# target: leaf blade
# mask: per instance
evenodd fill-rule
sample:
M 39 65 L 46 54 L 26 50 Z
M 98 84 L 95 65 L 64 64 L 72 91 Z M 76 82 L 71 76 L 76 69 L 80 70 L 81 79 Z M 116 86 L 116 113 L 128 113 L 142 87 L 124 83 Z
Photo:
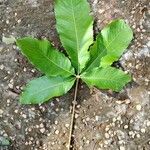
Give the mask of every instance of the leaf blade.
M 89 46 L 93 43 L 93 22 L 92 18 L 89 14 L 90 10 L 90 8 L 86 0 L 75 0 L 77 1 L 71 0 L 66 0 L 60 1 L 62 0 L 56 0 L 55 6 L 56 26 L 58 32 L 60 36 L 60 40 L 61 40 L 63 46 L 67 52 L 72 61 L 73 65 L 77 70 L 79 74 L 84 67 L 89 58 L 89 54 L 88 50 Z M 84 10 L 81 14 L 81 9 Z
M 118 19 L 113 21 L 109 24 L 101 31 L 101 36 L 102 34 L 104 44 L 107 50 L 107 55 L 102 58 L 101 61 L 101 67 L 106 67 L 110 65 L 115 61 L 116 61 L 120 58 L 124 51 L 126 49 L 133 38 L 133 33 L 131 29 L 128 24 L 127 25 L 123 19 Z
M 131 81 L 131 79 L 130 75 L 125 74 L 124 72 L 118 69 L 111 67 L 107 67 L 105 68 L 95 68 L 92 70 L 88 72 L 86 72 L 81 75 L 81 79 L 88 85 L 91 86 L 95 86 L 101 89 L 110 89 L 114 91 L 119 92 L 125 85 L 126 84 Z
M 90 54 L 90 59 L 87 64 L 87 66 L 85 70 L 86 72 L 90 70 L 91 69 L 96 68 L 94 67 L 99 67 L 100 65 L 100 64 L 102 57 L 106 55 L 107 53 L 107 51 L 103 43 L 103 39 L 101 34 L 102 33 L 98 34 L 96 40 L 92 46 L 90 48 L 90 52 L 89 50 Z
M 66 93 L 70 90 L 74 83 L 75 79 L 76 78 L 70 77 L 72 78 L 53 77 L 48 77 L 44 76 L 39 78 L 38 78 L 29 82 L 26 87 L 24 91 L 21 96 L 20 101 L 23 104 L 39 104 L 43 103 L 47 101 L 51 98 L 58 96 L 60 96 Z
M 67 57 L 65 57 L 65 55 L 54 49 L 50 43 L 46 40 L 39 40 L 28 37 L 27 37 L 17 40 L 17 44 L 21 50 L 22 52 L 29 60 L 31 62 L 40 70 L 48 76 L 56 76 L 60 75 L 66 77 L 70 76 L 74 74 L 74 70 L 72 66 L 71 67 L 71 63 Z

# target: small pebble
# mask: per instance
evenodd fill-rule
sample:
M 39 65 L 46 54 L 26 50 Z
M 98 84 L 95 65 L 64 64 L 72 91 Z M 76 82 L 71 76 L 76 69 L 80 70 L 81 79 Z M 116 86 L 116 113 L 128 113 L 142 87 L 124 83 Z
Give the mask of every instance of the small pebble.
M 55 100 L 59 102 L 61 100 L 59 98 L 55 98 L 57 99 Z
M 99 119 L 99 117 L 97 116 L 95 116 L 95 120 L 98 121 Z
M 17 109 L 13 112 L 18 113 L 18 110 Z
M 65 124 L 65 126 L 67 129 L 70 125 L 69 124 Z
M 10 103 L 10 99 L 7 99 L 7 103 Z
M 28 131 L 31 132 L 33 130 L 30 128 L 28 128 Z
M 17 21 L 18 25 L 21 21 L 21 19 L 20 19 Z
M 140 28 L 137 28 L 137 32 L 140 32 Z
M 56 108 L 55 111 L 58 112 L 59 112 L 59 108 Z
M 6 24 L 9 24 L 9 20 L 6 20 Z
M 122 104 L 124 102 L 120 101 L 116 101 L 117 104 Z
M 116 118 L 113 118 L 113 122 L 116 122 Z
M 135 133 L 133 131 L 129 131 L 129 135 L 133 135 Z
M 58 121 L 55 121 L 55 125 L 59 124 L 58 123 Z
M 79 115 L 77 114 L 75 114 L 75 119 L 77 119 Z
M 13 88 L 13 84 L 9 83 L 8 86 L 8 87 L 12 89 Z
M 39 126 L 41 127 L 39 128 L 43 128 L 44 126 L 44 124 L 42 122 Z
M 125 147 L 124 146 L 120 146 L 120 150 L 125 150 Z
M 2 70 L 4 69 L 4 65 L 2 64 L 0 67 L 1 71 Z
M 86 144 L 89 144 L 91 142 L 88 140 L 87 139 Z
M 125 124 L 124 129 L 127 129 L 128 127 L 128 125 L 126 125 Z
M 145 133 L 147 131 L 143 128 L 139 131 L 141 131 L 141 133 Z
M 41 131 L 39 132 L 44 133 L 45 132 L 45 128 L 43 128 L 39 130 Z
M 108 141 L 107 142 L 105 139 L 104 144 L 108 145 L 109 144 Z
M 27 143 L 30 145 L 33 143 L 30 141 Z
M 119 121 L 121 121 L 121 116 L 118 116 L 117 119 Z
M 4 114 L 3 113 L 3 110 L 1 108 L 0 110 L 0 115 Z
M 105 138 L 109 139 L 109 137 L 110 137 L 108 133 L 105 133 Z
M 81 106 L 79 105 L 75 106 L 79 109 Z
M 36 71 L 33 69 L 30 71 L 33 73 Z
M 59 134 L 59 130 L 56 130 L 55 133 L 57 136 Z
M 105 131 L 109 131 L 109 129 L 111 128 L 107 127 L 106 126 Z
M 87 116 L 86 121 L 90 121 L 90 118 L 88 117 Z
M 74 128 L 77 129 L 78 128 L 75 124 Z
M 119 140 L 118 143 L 119 145 L 120 143 L 120 145 L 124 143 L 124 141 L 123 140 Z
M 17 86 L 16 85 L 16 89 L 19 89 L 21 87 Z
M 131 103 L 130 99 L 126 99 L 125 102 L 126 104 L 130 104 Z
M 22 70 L 25 72 L 28 70 L 25 68 Z
M 136 104 L 136 108 L 139 112 L 142 108 L 142 107 L 139 103 L 137 106 Z
M 26 119 L 28 117 L 24 114 L 22 114 L 22 117 Z
M 136 137 L 139 138 L 141 137 L 140 134 L 137 134 Z
M 150 47 L 150 40 L 147 44 L 148 47 Z
M 149 127 L 150 125 L 150 121 L 149 121 L 146 123 L 147 127 Z

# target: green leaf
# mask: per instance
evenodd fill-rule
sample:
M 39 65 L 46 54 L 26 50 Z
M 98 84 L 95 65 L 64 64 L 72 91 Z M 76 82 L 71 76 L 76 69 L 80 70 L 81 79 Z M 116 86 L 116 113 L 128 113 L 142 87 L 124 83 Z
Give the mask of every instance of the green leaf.
M 101 34 L 99 34 L 96 39 L 96 40 L 92 46 L 90 48 L 90 59 L 85 70 L 86 70 L 86 72 L 91 69 L 96 68 L 94 67 L 99 67 L 100 65 L 101 58 L 107 54 L 107 51 L 103 43 L 103 39 Z
M 67 57 L 65 57 L 65 55 L 54 49 L 50 43 L 46 40 L 39 40 L 27 37 L 25 38 L 24 38 L 17 40 L 17 44 L 20 48 L 25 56 L 40 70 L 48 76 L 56 76 L 60 75 L 61 76 L 66 77 L 70 76 L 74 74 L 74 70 L 72 66 L 71 67 L 71 63 Z
M 75 79 L 76 78 L 69 77 L 71 78 L 55 77 L 48 77 L 44 76 L 37 79 L 30 81 L 24 91 L 21 96 L 20 101 L 23 104 L 36 104 L 43 103 L 47 101 L 51 98 L 58 96 L 60 96 L 66 93 L 70 90 L 74 83 Z
M 6 138 L 2 136 L 0 136 L 0 148 L 4 146 L 9 146 L 11 144 L 9 140 Z
M 88 72 L 86 72 L 81 75 L 81 79 L 89 86 L 96 86 L 97 88 L 104 89 L 110 89 L 114 91 L 119 92 L 125 85 L 126 84 L 131 81 L 131 79 L 130 75 L 125 74 L 124 72 L 118 69 L 111 67 L 107 67 L 105 68 L 95 68 L 92 70 Z
M 93 43 L 93 18 L 89 15 L 90 11 L 90 8 L 88 3 L 87 0 L 56 0 L 55 6 L 56 26 L 58 32 L 60 36 L 61 41 L 68 54 L 71 59 L 73 65 L 76 69 L 79 74 L 81 71 L 85 66 L 85 65 L 89 58 L 89 54 L 88 50 L 89 46 Z
M 4 42 L 6 44 L 11 44 L 15 43 L 16 40 L 14 36 L 10 35 L 12 36 L 8 37 L 3 36 L 2 38 L 2 42 Z
M 101 67 L 105 67 L 111 65 L 113 62 L 118 60 L 121 56 L 126 48 L 127 48 L 133 37 L 133 33 L 130 27 L 123 21 L 125 20 L 120 19 L 118 20 L 113 21 L 102 30 L 101 33 L 103 39 L 103 43 L 105 47 L 107 50 L 107 55 L 102 58 L 101 61 Z

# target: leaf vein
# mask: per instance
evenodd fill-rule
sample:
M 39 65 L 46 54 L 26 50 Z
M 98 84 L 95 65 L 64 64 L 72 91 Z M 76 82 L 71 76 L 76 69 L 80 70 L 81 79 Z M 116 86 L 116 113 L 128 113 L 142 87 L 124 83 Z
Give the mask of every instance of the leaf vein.
M 77 64 L 78 70 L 77 68 L 79 74 L 79 54 L 78 56 L 79 48 L 79 44 L 78 33 L 76 23 L 75 15 L 73 7 L 73 1 L 71 0 L 71 6 L 73 17 L 74 26 L 76 39 L 77 44 L 76 42 L 77 50 L 77 54 L 76 52 L 77 56 L 78 66 Z
M 53 85 L 54 86 L 50 86 L 44 89 L 42 89 L 42 90 L 31 94 L 30 96 L 36 95 L 38 92 L 38 94 L 41 93 L 46 90 L 50 88 L 53 88 L 58 86 L 62 84 L 63 83 L 65 82 L 63 80 L 61 83 Z

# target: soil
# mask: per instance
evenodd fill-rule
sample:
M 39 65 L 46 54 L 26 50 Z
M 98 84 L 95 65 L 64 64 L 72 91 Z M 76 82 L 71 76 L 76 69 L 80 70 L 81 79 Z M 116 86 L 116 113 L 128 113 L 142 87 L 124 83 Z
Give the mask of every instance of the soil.
M 116 65 L 133 75 L 133 81 L 129 84 L 119 93 L 113 93 L 110 91 L 103 91 L 95 89 L 89 90 L 87 86 L 81 83 L 78 91 L 78 104 L 76 110 L 76 117 L 74 133 L 74 150 L 150 150 L 150 86 L 149 82 L 150 76 L 150 16 L 150 3 L 146 0 L 89 0 L 91 7 L 93 16 L 95 17 L 94 30 L 96 35 L 107 23 L 116 18 L 124 18 L 130 25 L 134 32 L 134 39 L 129 47 L 127 51 Z M 53 0 L 0 0 L 0 149 L 21 150 L 63 150 L 67 149 L 70 119 L 71 119 L 71 106 L 74 93 L 74 88 L 66 95 L 52 100 L 41 105 L 21 105 L 19 102 L 19 95 L 26 83 L 32 79 L 41 75 L 27 60 L 20 52 L 13 42 L 8 43 L 8 40 L 3 40 L 12 36 L 16 38 L 22 37 L 30 35 L 39 38 L 46 38 L 53 42 L 56 48 L 63 50 L 57 33 L 55 27 L 54 8 Z M 3 143 L 7 140 L 11 143 L 7 143 L 5 147 Z

